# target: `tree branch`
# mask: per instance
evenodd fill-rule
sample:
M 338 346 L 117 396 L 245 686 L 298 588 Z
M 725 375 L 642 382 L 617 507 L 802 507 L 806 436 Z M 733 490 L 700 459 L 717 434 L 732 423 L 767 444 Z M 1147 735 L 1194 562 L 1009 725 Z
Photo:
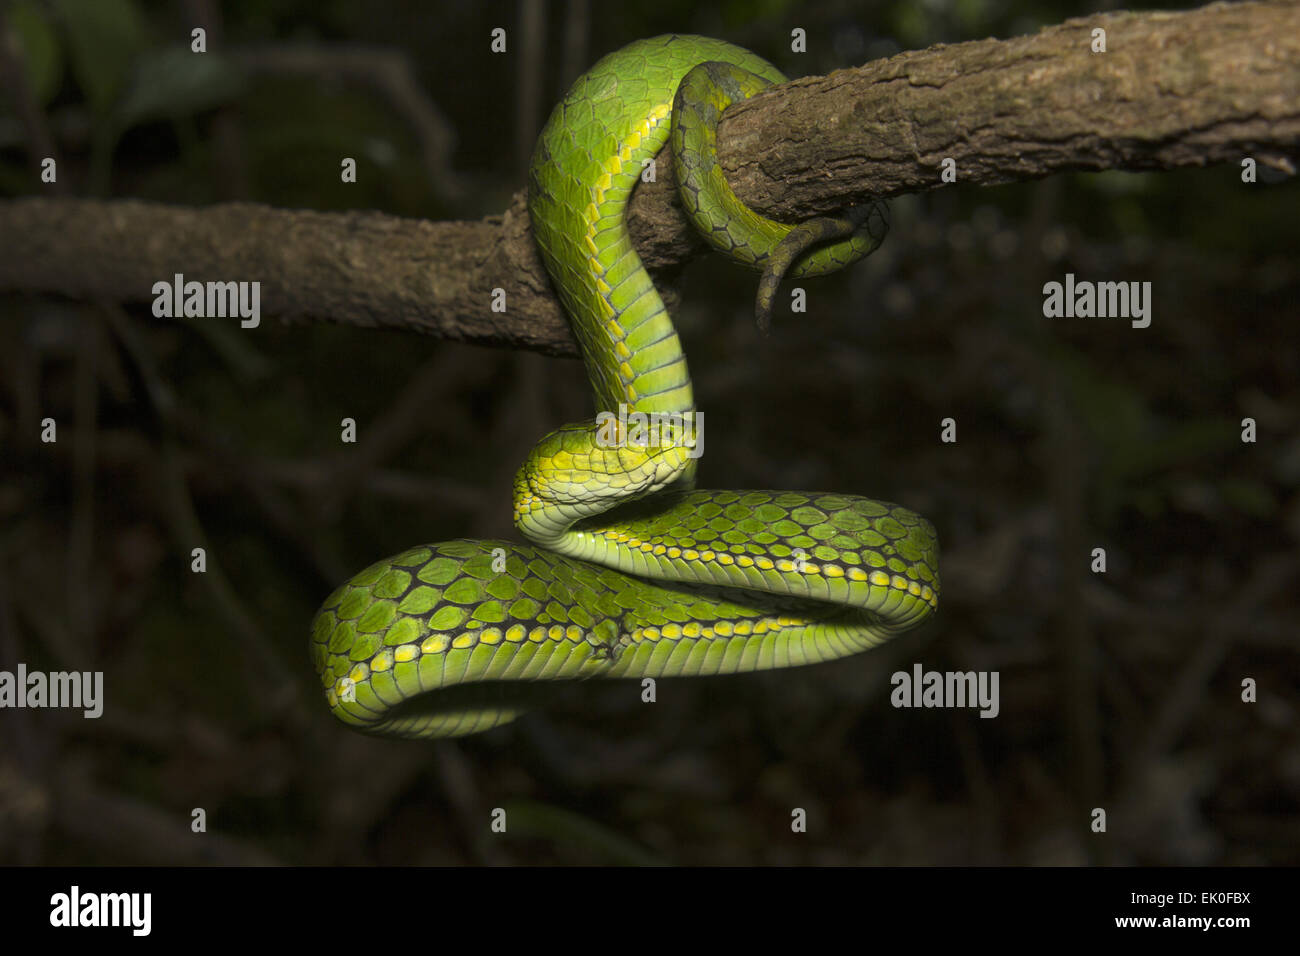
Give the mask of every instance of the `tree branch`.
M 739 197 L 766 214 L 793 221 L 869 199 L 939 187 L 939 162 L 952 158 L 960 183 L 990 184 L 1031 179 L 1071 169 L 1165 169 L 1253 158 L 1291 174 L 1300 138 L 1300 2 L 1222 3 L 1181 13 L 1114 13 L 1072 20 L 1029 37 L 941 46 L 775 87 L 726 111 L 720 131 L 720 160 Z M 521 191 L 504 214 L 475 222 L 425 222 L 372 213 L 330 214 L 234 203 L 193 210 L 130 200 L 110 202 L 32 198 L 0 204 L 0 290 L 50 292 L 89 299 L 147 303 L 153 283 L 183 272 L 188 279 L 260 279 L 263 311 L 291 320 L 326 319 L 358 325 L 409 329 L 440 337 L 572 356 L 577 349 L 536 253 Z M 658 181 L 636 191 L 629 216 L 635 244 L 651 269 L 680 265 L 700 248 L 678 209 L 668 156 L 660 154 Z M 1106 30 L 1107 53 L 1092 53 L 1092 29 Z M 489 310 L 494 288 L 506 291 L 508 312 Z
M 720 126 L 719 158 L 730 182 L 750 205 L 770 216 L 802 218 L 870 198 L 938 188 L 939 163 L 948 156 L 956 161 L 958 182 L 987 185 L 1026 180 L 1071 170 L 1152 170 L 1237 162 L 1248 156 L 1294 175 L 1293 159 L 1300 151 L 1300 3 L 1288 2 L 1216 4 L 1188 12 L 1113 13 L 1070 20 L 1029 37 L 942 45 L 771 89 L 727 111 Z M 1091 53 L 1092 30 L 1104 28 L 1108 53 Z

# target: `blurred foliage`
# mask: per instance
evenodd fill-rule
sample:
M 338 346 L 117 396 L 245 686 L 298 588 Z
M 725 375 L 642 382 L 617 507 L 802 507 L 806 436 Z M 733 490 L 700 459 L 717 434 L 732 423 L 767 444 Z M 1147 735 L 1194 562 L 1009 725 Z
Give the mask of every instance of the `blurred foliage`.
M 1076 175 L 988 189 L 959 187 L 896 200 L 892 237 L 866 265 L 816 285 L 816 314 L 779 316 L 772 341 L 751 330 L 752 276 L 710 259 L 685 271 L 680 325 L 710 424 L 703 484 L 855 491 L 909 503 L 940 527 L 947 590 L 937 622 L 874 653 L 824 667 L 662 687 L 653 715 L 612 686 L 479 739 L 432 745 L 369 740 L 332 723 L 308 671 L 305 630 L 316 605 L 344 575 L 422 539 L 511 535 L 507 497 L 514 467 L 544 431 L 585 414 L 589 399 L 578 366 L 362 329 L 263 322 L 255 336 L 202 322 L 105 321 L 97 306 L 15 297 L 0 299 L 0 445 L 0 552 L 22 657 L 33 667 L 102 667 L 113 710 L 93 727 L 33 715 L 0 772 L 47 795 L 35 817 L 0 811 L 0 862 L 157 862 L 183 859 L 189 809 L 202 804 L 236 860 L 310 862 L 1076 863 L 1300 862 L 1300 839 L 1277 823 L 1298 811 L 1296 589 L 1248 608 L 1234 604 L 1300 541 L 1297 185 L 1240 186 L 1235 169 Z M 498 214 L 520 187 L 516 130 L 518 89 L 539 86 L 544 110 L 596 56 L 637 38 L 671 30 L 726 36 L 802 76 L 941 42 L 1026 34 L 1086 10 L 1024 0 L 656 2 L 595 11 L 578 61 L 563 61 L 566 4 L 548 3 L 542 76 L 519 78 L 521 36 L 503 58 L 486 52 L 491 28 L 517 29 L 515 4 L 255 0 L 222 2 L 221 40 L 192 56 L 187 4 L 160 0 L 16 0 L 6 12 L 73 192 L 201 205 L 229 198 L 324 210 L 368 209 L 440 220 Z M 402 112 L 371 87 L 339 76 L 249 73 L 239 51 L 273 45 L 350 44 L 405 51 L 433 107 L 457 135 L 450 167 L 470 188 L 445 191 Z M 1103 847 L 1079 823 L 1061 634 L 1084 617 L 1100 678 L 1097 740 L 1117 830 Z M 15 442 L 29 410 L 76 423 L 78 363 L 87 328 L 98 329 L 92 577 L 69 588 L 70 538 L 87 510 L 72 455 Z M 934 668 L 996 667 L 1003 673 L 1003 716 L 897 711 L 887 706 L 889 672 L 919 659 Z M 1067 273 L 1154 282 L 1157 311 L 1149 331 L 1111 320 L 1043 320 L 1041 286 Z M 349 475 L 336 424 L 350 415 L 367 431 L 394 418 L 402 390 L 426 375 L 441 383 L 437 401 L 366 474 Z M 1203 639 L 1237 633 L 1172 739 L 1150 754 L 1139 746 Z M 231 582 L 233 603 L 192 574 L 167 457 L 174 454 L 213 559 Z M 1074 518 L 1084 529 L 1081 551 L 1107 546 L 1113 574 L 1071 599 L 1060 544 Z M 59 810 L 87 782 L 146 811 L 128 824 L 74 825 Z M 0 192 L 39 193 L 13 112 L 0 112 Z M 289 679 L 265 693 L 230 615 L 241 605 Z M 512 843 L 488 837 L 487 810 L 505 804 L 515 816 Z M 1256 710 L 1235 704 L 1241 674 L 1267 687 Z M 801 838 L 788 833 L 789 807 L 806 806 L 815 825 Z M 936 422 L 950 414 L 960 421 L 957 445 L 939 445 Z M 80 591 L 96 613 L 87 630 L 69 610 Z M 1258 418 L 1261 442 L 1242 446 L 1240 419 Z M 788 53 L 792 28 L 808 30 L 809 54 Z M 342 155 L 361 166 L 357 184 L 339 184 Z M 162 422 L 158 391 L 169 393 L 180 421 Z

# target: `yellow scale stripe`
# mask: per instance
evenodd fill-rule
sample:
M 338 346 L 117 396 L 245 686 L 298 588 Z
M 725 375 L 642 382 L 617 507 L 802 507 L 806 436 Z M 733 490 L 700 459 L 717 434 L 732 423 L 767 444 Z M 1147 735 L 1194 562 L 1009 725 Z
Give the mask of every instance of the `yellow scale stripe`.
M 761 570 L 776 570 L 788 573 L 797 572 L 796 562 L 783 558 L 774 560 L 763 557 L 751 558 L 747 556 L 733 557 L 730 553 L 668 547 L 644 541 L 616 528 L 597 532 L 601 537 L 634 550 L 693 561 L 715 562 L 725 566 L 735 563 L 742 567 L 756 566 Z M 937 605 L 937 596 L 931 587 L 898 575 L 891 576 L 881 571 L 866 572 L 858 568 L 826 563 L 819 564 L 805 561 L 801 573 L 823 575 L 827 577 L 846 577 L 854 581 L 869 581 L 872 585 L 906 591 L 912 595 L 921 598 L 933 607 Z
M 359 684 L 369 680 L 372 673 L 388 671 L 395 663 L 412 661 L 421 654 L 443 653 L 447 648 L 468 649 L 474 645 L 476 638 L 489 645 L 506 642 L 519 643 L 526 639 L 537 643 L 567 639 L 575 643 L 583 641 L 583 630 L 575 625 L 526 628 L 515 623 L 505 631 L 492 627 L 469 633 L 463 632 L 452 639 L 445 635 L 429 635 L 418 645 L 410 644 L 380 651 L 367 663 L 357 663 L 344 678 L 340 678 L 326 691 L 330 706 L 335 706 L 347 680 Z M 669 624 L 662 627 L 637 627 L 630 636 L 631 642 L 700 638 L 759 635 L 785 627 L 804 626 L 809 621 L 786 616 L 753 620 L 719 621 L 710 626 L 692 622 L 683 625 Z M 898 575 L 891 576 L 880 571 L 866 572 L 858 568 L 843 569 L 836 565 L 807 563 L 804 571 L 832 576 L 846 576 L 855 581 L 867 581 L 876 586 L 904 590 L 934 606 L 937 602 L 933 589 Z M 725 564 L 732 555 L 687 551 L 688 555 Z M 774 566 L 770 560 L 742 558 L 742 565 Z M 793 562 L 782 560 L 777 563 L 781 570 L 793 570 Z M 627 539 L 629 535 L 610 532 L 604 536 Z M 675 558 L 679 549 L 671 548 L 667 552 Z
M 671 100 L 653 106 L 639 125 L 627 135 L 620 146 L 619 152 L 603 161 L 604 170 L 592 184 L 593 198 L 584 211 L 586 228 L 582 241 L 587 251 L 587 267 L 594 278 L 599 303 L 608 337 L 615 345 L 615 354 L 620 361 L 619 370 L 627 400 L 634 404 L 640 396 L 631 384 L 636 375 L 627 360 L 632 356 L 623 343 L 626 333 L 617 319 L 618 312 L 607 298 L 611 290 L 604 278 L 607 270 L 599 260 L 599 251 L 596 244 L 597 222 L 601 217 L 601 209 L 605 204 L 606 194 L 640 145 L 651 133 L 655 127 L 670 116 L 672 108 Z
M 800 627 L 810 624 L 809 620 L 786 616 L 780 616 L 738 621 L 718 621 L 711 625 L 691 622 L 681 625 L 672 624 L 657 628 L 652 626 L 634 628 L 629 639 L 633 644 L 643 641 L 655 642 L 660 638 L 675 640 L 682 638 L 691 639 L 759 635 L 789 627 Z

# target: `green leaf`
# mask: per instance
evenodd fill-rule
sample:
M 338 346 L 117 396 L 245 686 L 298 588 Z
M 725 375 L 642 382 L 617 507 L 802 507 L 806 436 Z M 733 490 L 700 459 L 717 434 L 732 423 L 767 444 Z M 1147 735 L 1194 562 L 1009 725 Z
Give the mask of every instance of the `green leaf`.
M 188 47 L 172 47 L 145 54 L 136 64 L 125 93 L 115 109 L 115 117 L 119 129 L 125 129 L 140 122 L 184 117 L 218 106 L 239 96 L 244 87 L 242 71 L 217 53 L 192 53 Z
M 20 0 L 9 9 L 9 23 L 17 38 L 29 85 L 38 104 L 44 106 L 51 100 L 58 88 L 63 69 L 62 53 L 55 30 L 30 0 Z
M 1239 511 L 1254 517 L 1264 519 L 1275 518 L 1280 510 L 1279 503 L 1272 490 L 1268 485 L 1250 478 L 1225 478 L 1222 483 L 1221 492 L 1225 501 Z
M 134 0 L 54 0 L 53 4 L 68 40 L 73 71 L 91 109 L 101 117 L 106 115 L 127 82 L 132 63 L 146 46 L 147 42 L 145 23 Z

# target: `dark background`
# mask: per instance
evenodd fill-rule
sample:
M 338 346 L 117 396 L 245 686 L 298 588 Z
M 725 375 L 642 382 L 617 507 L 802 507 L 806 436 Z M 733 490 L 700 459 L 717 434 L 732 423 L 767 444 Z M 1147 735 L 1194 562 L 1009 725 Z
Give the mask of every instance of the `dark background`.
M 1300 432 L 1296 337 L 1300 284 L 1296 183 L 1243 185 L 1237 168 L 1066 175 L 994 188 L 959 185 L 893 201 L 893 230 L 880 253 L 844 274 L 810 283 L 808 315 L 778 309 L 772 338 L 753 329 L 753 275 L 706 255 L 683 273 L 678 321 L 708 424 L 701 486 L 836 490 L 903 502 L 938 526 L 945 592 L 934 621 L 872 653 L 807 669 L 660 684 L 657 705 L 641 705 L 635 683 L 592 686 L 497 732 L 453 742 L 394 742 L 357 735 L 329 717 L 307 656 L 307 627 L 319 602 L 356 569 L 424 540 L 510 536 L 509 481 L 534 440 L 590 411 L 579 363 L 329 324 L 260 326 L 153 319 L 148 309 L 0 295 L 0 669 L 103 670 L 107 707 L 97 722 L 59 711 L 0 711 L 0 863 L 328 863 L 1247 864 L 1300 862 L 1300 655 L 1297 643 Z M 499 214 L 520 187 L 536 130 L 569 81 L 601 55 L 635 39 L 669 31 L 713 34 L 751 48 L 797 77 L 939 43 L 1023 34 L 1102 7 L 1018 2 L 633 4 L 55 0 L 9 6 L 71 193 L 199 205 L 244 198 L 286 208 L 376 211 L 439 220 Z M 303 44 L 402 52 L 451 139 L 419 134 L 405 105 L 352 76 L 248 70 L 228 52 L 255 49 L 268 58 Z M 1153 282 L 1154 320 L 1144 331 L 1116 319 L 1044 319 L 1041 286 L 1070 272 L 1083 279 Z M 889 675 L 918 661 L 928 669 L 999 671 L 1002 712 L 892 709 Z M 40 193 L 11 107 L 0 115 L 0 188 L 7 197 Z M 210 26 L 208 59 L 179 56 L 196 22 Z M 358 157 L 359 183 L 339 183 L 340 157 Z M 339 444 L 342 417 L 358 420 L 361 445 Z M 809 53 L 789 53 L 791 28 L 808 30 Z M 493 27 L 509 31 L 509 53 L 488 52 Z M 188 570 L 194 546 L 208 547 L 208 574 Z M 58 444 L 38 441 L 43 417 L 58 420 Z M 793 807 L 807 809 L 808 833 L 790 833 Z M 1107 549 L 1107 573 L 1090 573 L 1092 548 Z M 938 441 L 943 418 L 957 420 L 957 443 Z M 1258 443 L 1240 441 L 1243 417 L 1258 421 Z M 507 834 L 488 830 L 496 807 L 508 810 Z M 1107 833 L 1091 832 L 1091 808 L 1107 810 Z M 1241 702 L 1242 679 L 1258 681 L 1258 703 Z M 208 833 L 190 832 L 193 808 L 207 811 Z

